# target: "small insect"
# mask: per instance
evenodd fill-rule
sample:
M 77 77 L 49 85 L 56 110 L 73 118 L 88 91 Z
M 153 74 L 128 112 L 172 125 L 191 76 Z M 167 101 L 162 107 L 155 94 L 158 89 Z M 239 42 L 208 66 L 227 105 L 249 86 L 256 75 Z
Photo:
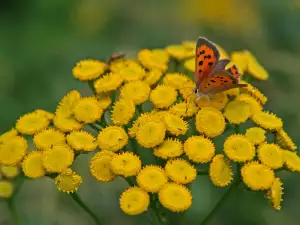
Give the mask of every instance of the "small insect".
M 244 87 L 248 84 L 240 84 L 239 79 L 240 75 L 236 66 L 234 65 L 226 70 L 225 68 L 230 61 L 230 59 L 225 59 L 219 60 L 220 54 L 215 44 L 207 39 L 203 37 L 199 37 L 197 41 L 195 63 L 195 75 L 196 87 L 193 93 L 197 95 L 196 102 L 202 97 L 210 98 L 216 94 L 230 89 Z
M 117 53 L 113 53 L 111 56 L 108 60 L 107 64 L 109 64 L 114 61 L 120 59 L 124 58 L 126 54 L 121 52 Z

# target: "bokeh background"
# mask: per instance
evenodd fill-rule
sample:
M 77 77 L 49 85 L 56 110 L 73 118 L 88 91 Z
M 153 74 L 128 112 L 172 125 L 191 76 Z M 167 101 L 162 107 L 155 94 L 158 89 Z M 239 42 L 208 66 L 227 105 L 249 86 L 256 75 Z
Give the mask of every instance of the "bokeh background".
M 300 83 L 300 0 L 216 0 L 212 1 L 202 0 L 125 0 L 33 0 L 29 1 L 15 0 L 1 0 L 0 7 L 0 133 L 10 129 L 18 117 L 37 108 L 53 111 L 61 97 L 70 89 L 79 89 L 82 93 L 87 92 L 88 87 L 74 79 L 71 74 L 72 67 L 81 59 L 89 57 L 105 60 L 111 53 L 122 51 L 133 58 L 140 48 L 162 48 L 170 44 L 180 43 L 184 40 L 195 40 L 199 36 L 205 36 L 220 45 L 228 51 L 247 49 L 251 51 L 270 73 L 270 80 L 257 83 L 258 87 L 270 98 L 266 109 L 271 109 L 284 120 L 284 127 L 299 147 L 300 141 L 300 115 L 299 111 Z M 262 193 L 253 193 L 238 189 L 220 210 L 210 224 L 277 225 L 299 225 L 300 175 L 280 172 L 279 176 L 284 180 L 284 196 L 283 209 L 279 212 L 272 209 Z M 65 194 L 58 192 L 52 180 L 45 178 L 26 182 L 16 198 L 18 212 L 24 225 L 94 224 L 89 216 L 84 212 Z M 79 157 L 73 166 L 85 179 L 79 190 L 79 194 L 98 216 L 102 218 L 104 224 L 147 224 L 143 215 L 134 217 L 124 215 L 120 210 L 118 204 L 119 195 L 127 185 L 121 179 L 109 184 L 98 183 L 89 176 L 88 161 L 92 155 L 88 154 Z M 208 178 L 202 177 L 196 180 L 197 190 L 194 195 L 193 207 L 187 213 L 189 224 L 200 224 L 224 191 L 213 187 Z M 6 203 L 0 202 L 0 225 L 13 224 Z

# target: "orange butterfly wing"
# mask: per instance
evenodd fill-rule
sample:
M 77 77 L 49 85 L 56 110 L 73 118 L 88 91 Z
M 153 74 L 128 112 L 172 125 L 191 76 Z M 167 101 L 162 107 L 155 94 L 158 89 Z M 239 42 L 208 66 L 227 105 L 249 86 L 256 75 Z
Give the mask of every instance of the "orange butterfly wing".
M 233 75 L 226 71 L 222 71 L 214 73 L 210 76 L 206 77 L 205 78 L 200 85 L 199 89 L 201 89 L 199 91 L 204 94 L 215 94 L 224 91 L 234 88 L 244 87 L 248 85 L 244 84 L 240 84 L 238 83 L 239 81 Z
M 237 79 L 241 78 L 240 77 L 240 74 L 236 66 L 234 64 L 233 66 L 227 69 L 227 71 L 231 74 Z
M 219 52 L 215 44 L 203 37 L 199 37 L 197 43 L 196 50 L 195 71 L 195 80 L 198 87 L 204 79 L 210 75 L 220 56 Z

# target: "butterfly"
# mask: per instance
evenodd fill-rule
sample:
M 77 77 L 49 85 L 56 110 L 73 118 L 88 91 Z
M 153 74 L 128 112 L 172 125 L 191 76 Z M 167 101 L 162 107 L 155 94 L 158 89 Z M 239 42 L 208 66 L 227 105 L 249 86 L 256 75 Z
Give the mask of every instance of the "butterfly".
M 230 61 L 230 59 L 220 59 L 220 54 L 215 44 L 207 39 L 203 37 L 199 37 L 197 41 L 196 49 L 195 66 L 195 77 L 196 87 L 193 92 L 197 95 L 197 99 L 194 101 L 196 102 L 203 96 L 210 98 L 216 94 L 227 90 L 235 88 L 239 88 L 247 86 L 247 84 L 240 84 L 239 81 L 240 75 L 236 66 L 234 65 L 227 69 L 225 69 L 227 65 Z

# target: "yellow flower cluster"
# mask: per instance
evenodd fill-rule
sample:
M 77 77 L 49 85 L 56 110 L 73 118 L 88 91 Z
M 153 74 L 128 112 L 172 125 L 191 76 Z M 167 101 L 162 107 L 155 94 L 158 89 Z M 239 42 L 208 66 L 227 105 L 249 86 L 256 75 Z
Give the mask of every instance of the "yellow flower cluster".
M 126 214 L 135 215 L 145 212 L 151 206 L 159 204 L 174 212 L 183 212 L 192 206 L 192 196 L 188 185 L 196 180 L 204 172 L 197 170 L 197 165 L 209 164 L 206 172 L 214 186 L 223 187 L 232 185 L 233 180 L 241 182 L 254 191 L 262 190 L 266 192 L 275 209 L 279 209 L 282 196 L 282 181 L 276 175 L 276 170 L 283 168 L 292 171 L 300 172 L 300 158 L 296 151 L 296 145 L 284 130 L 282 120 L 273 113 L 262 109 L 267 100 L 262 92 L 248 82 L 249 75 L 260 80 L 267 80 L 268 74 L 249 51 L 231 53 L 231 60 L 243 74 L 241 82 L 249 84 L 246 88 L 232 90 L 217 94 L 210 99 L 202 98 L 195 104 L 193 90 L 196 85 L 189 71 L 194 71 L 190 65 L 192 60 L 194 65 L 195 42 L 184 42 L 180 45 L 171 45 L 164 49 L 143 49 L 137 55 L 137 59 L 118 59 L 108 63 L 89 59 L 78 62 L 73 70 L 73 76 L 82 81 L 88 81 L 94 92 L 95 96 L 83 96 L 76 90 L 70 91 L 62 98 L 53 114 L 42 110 L 37 110 L 21 117 L 12 130 L 0 136 L 0 154 L 1 174 L 8 178 L 19 174 L 11 168 L 20 165 L 25 176 L 33 179 L 45 176 L 53 177 L 58 190 L 68 193 L 76 191 L 82 182 L 82 177 L 70 168 L 78 155 L 96 150 L 90 161 L 89 167 L 91 176 L 100 182 L 111 182 L 117 177 L 123 177 L 131 186 L 120 195 L 120 207 Z M 13 188 L 5 181 L 0 181 L 0 197 L 10 197 Z M 216 138 L 226 131 L 232 131 L 226 138 L 221 149 L 217 151 Z M 177 65 L 183 64 L 188 71 L 178 71 L 179 65 L 175 69 L 168 66 L 170 61 Z M 254 126 L 239 132 L 240 126 L 250 121 Z M 145 159 L 141 153 L 149 148 L 153 157 Z M 275 143 L 267 142 L 266 134 L 275 134 Z M 227 53 L 219 46 L 222 58 L 229 58 Z M 29 148 L 28 140 L 33 139 L 34 146 Z M 233 173 L 232 164 L 237 165 L 237 172 Z

